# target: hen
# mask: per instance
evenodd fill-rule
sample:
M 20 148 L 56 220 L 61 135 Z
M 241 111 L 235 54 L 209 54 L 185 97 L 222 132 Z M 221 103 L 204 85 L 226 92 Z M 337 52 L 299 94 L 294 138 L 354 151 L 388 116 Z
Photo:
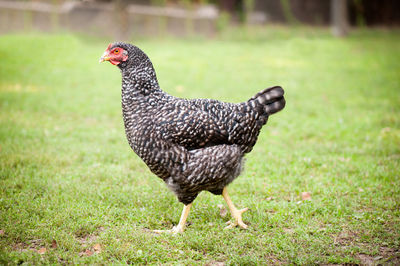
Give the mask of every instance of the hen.
M 242 214 L 247 208 L 240 210 L 236 208 L 230 199 L 226 187 L 241 173 L 244 155 L 250 152 L 255 144 L 261 128 L 267 121 L 269 116 L 283 109 L 285 105 L 284 92 L 282 88 L 278 86 L 263 90 L 247 101 L 237 104 L 208 99 L 183 99 L 172 96 L 162 91 L 159 86 L 154 68 L 148 56 L 136 46 L 121 42 L 117 42 L 109 45 L 99 62 L 108 61 L 118 66 L 122 74 L 122 107 L 126 136 L 131 147 L 138 156 L 145 162 L 152 172 L 162 179 L 184 205 L 183 211 L 178 225 L 167 231 L 172 232 L 183 232 L 188 214 L 193 201 L 201 191 L 205 190 L 217 195 L 222 195 L 227 203 L 234 220 L 229 227 L 239 226 L 243 228 L 248 228 L 242 220 Z

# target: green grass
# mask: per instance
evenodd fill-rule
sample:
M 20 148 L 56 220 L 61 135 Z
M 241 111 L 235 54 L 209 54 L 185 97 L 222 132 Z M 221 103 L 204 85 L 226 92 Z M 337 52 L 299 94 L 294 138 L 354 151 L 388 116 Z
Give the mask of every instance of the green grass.
M 174 95 L 187 98 L 206 97 L 235 102 L 243 101 L 267 86 L 282 84 L 286 92 L 287 106 L 283 111 L 271 117 L 252 153 L 248 154 L 245 172 L 229 187 L 231 196 L 237 207 L 250 207 L 243 217 L 250 229 L 223 230 L 230 216 L 220 217 L 217 205 L 224 204 L 223 199 L 204 192 L 194 202 L 186 232 L 180 235 L 155 235 L 146 229 L 168 229 L 178 222 L 182 206 L 161 180 L 154 176 L 130 149 L 125 138 L 120 105 L 120 74 L 117 68 L 107 63 L 96 63 L 109 42 L 66 34 L 56 35 L 0 35 L 0 264 L 84 263 L 216 264 L 288 264 L 399 263 L 400 229 L 400 36 L 398 31 L 356 31 L 347 39 L 333 39 L 327 31 L 277 29 L 253 32 L 245 31 L 212 40 L 188 40 L 152 39 L 135 41 L 150 57 L 155 65 L 162 88 Z M 300 193 L 305 191 L 311 192 L 312 201 L 301 201 Z M 85 254 L 87 250 L 95 251 L 99 243 L 101 252 Z

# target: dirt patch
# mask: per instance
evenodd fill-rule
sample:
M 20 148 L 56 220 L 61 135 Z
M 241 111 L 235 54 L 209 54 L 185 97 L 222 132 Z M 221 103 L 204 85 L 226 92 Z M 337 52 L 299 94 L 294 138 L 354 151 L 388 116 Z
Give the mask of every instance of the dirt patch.
M 375 262 L 374 257 L 373 257 L 369 255 L 364 254 L 360 254 L 359 253 L 358 258 L 361 262 L 362 265 L 371 266 L 375 264 Z
M 204 265 L 207 266 L 224 266 L 226 265 L 225 262 L 216 261 L 212 261 Z
M 96 231 L 96 232 L 92 234 L 84 235 L 80 236 L 79 234 L 77 235 L 76 236 L 77 241 L 83 246 L 85 246 L 94 242 L 98 239 L 98 234 L 104 231 L 106 229 L 103 227 L 99 227 Z
M 88 244 L 92 243 L 96 241 L 98 237 L 98 236 L 93 234 L 91 235 L 84 236 L 77 238 L 77 240 L 82 246 L 86 246 Z
M 77 241 L 81 244 L 82 249 L 84 250 L 78 254 L 81 256 L 92 256 L 92 255 L 101 253 L 102 249 L 102 246 L 98 243 L 97 242 L 99 236 L 98 234 L 105 230 L 104 227 L 98 227 L 97 232 L 89 235 L 85 235 L 78 237 L 76 237 Z
M 380 247 L 380 254 L 382 257 L 383 258 L 379 259 L 379 263 L 394 265 L 400 265 L 400 249 L 397 249 L 385 247 Z
M 31 240 L 27 243 L 23 242 L 16 243 L 12 248 L 16 251 L 23 252 L 32 251 L 42 255 L 46 253 L 47 251 L 46 245 L 45 244 L 43 240 L 39 239 L 33 239 L 35 240 Z M 55 240 L 54 239 L 51 245 L 51 248 L 57 248 Z
M 385 264 L 394 265 L 400 265 L 400 254 L 398 250 L 397 252 L 393 249 L 381 247 L 380 250 L 380 254 L 375 256 L 371 256 L 366 254 L 359 254 L 358 257 L 362 265 L 368 265 L 366 266 L 375 265 L 387 265 Z
M 334 237 L 334 244 L 336 245 L 338 244 L 342 246 L 347 246 L 352 243 L 357 242 L 358 236 L 357 232 L 349 231 L 343 230 L 345 231 L 341 231 L 338 235 Z
M 398 249 L 386 247 L 379 247 L 379 253 L 375 255 L 364 254 L 362 253 L 354 255 L 354 258 L 358 259 L 362 265 L 380 265 L 385 264 L 396 265 L 400 265 L 400 250 Z M 340 247 L 345 248 L 349 246 L 368 247 L 372 248 L 371 243 L 364 243 L 359 241 L 358 233 L 350 231 L 341 231 L 338 235 L 334 237 L 334 241 L 335 245 Z
M 16 243 L 13 247 L 14 250 L 22 252 L 30 250 L 35 251 L 39 249 L 43 246 L 43 241 L 40 239 L 33 239 L 35 240 L 31 240 L 27 243 L 23 242 Z

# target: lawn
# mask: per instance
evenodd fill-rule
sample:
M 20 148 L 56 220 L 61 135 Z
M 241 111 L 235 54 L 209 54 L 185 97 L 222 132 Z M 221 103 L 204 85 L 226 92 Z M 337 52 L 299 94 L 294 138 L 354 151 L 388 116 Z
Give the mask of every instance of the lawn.
M 247 158 L 245 171 L 229 188 L 232 199 L 239 208 L 250 207 L 243 217 L 249 229 L 223 230 L 231 215 L 221 217 L 218 205 L 225 204 L 222 198 L 203 191 L 194 202 L 186 231 L 179 235 L 155 235 L 148 229 L 168 229 L 178 223 L 182 206 L 161 180 L 152 174 L 145 165 L 130 149 L 125 138 L 120 105 L 120 74 L 117 68 L 108 63 L 98 64 L 98 60 L 110 41 L 66 34 L 18 34 L 0 35 L 0 264 L 73 264 L 99 263 L 134 264 L 207 264 L 211 265 L 248 264 L 289 264 L 400 263 L 400 33 L 396 31 L 370 30 L 355 31 L 347 39 L 332 38 L 327 30 L 273 28 L 255 31 L 239 31 L 212 40 L 194 39 L 141 39 L 132 41 L 144 50 L 153 61 L 162 88 L 173 95 L 188 98 L 211 98 L 234 102 L 244 101 L 262 89 L 274 85 L 281 85 L 286 91 L 287 105 L 283 111 L 272 116 L 260 134 L 257 145 Z M 302 200 L 302 191 L 311 193 L 311 200 Z

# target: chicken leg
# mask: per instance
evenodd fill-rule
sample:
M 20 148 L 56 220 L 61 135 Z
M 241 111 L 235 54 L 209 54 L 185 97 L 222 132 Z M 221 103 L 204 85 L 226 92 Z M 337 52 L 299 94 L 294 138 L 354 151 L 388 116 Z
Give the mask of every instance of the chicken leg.
M 184 206 L 178 225 L 169 230 L 153 230 L 153 232 L 158 233 L 165 233 L 163 232 L 175 234 L 177 233 L 181 233 L 184 231 L 186 223 L 186 220 L 188 216 L 192 203 L 189 204 Z
M 228 194 L 228 192 L 226 186 L 223 190 L 222 195 L 224 198 L 230 210 L 231 214 L 234 219 L 234 222 L 229 221 L 227 226 L 226 229 L 228 229 L 236 227 L 238 224 L 241 228 L 245 229 L 248 227 L 247 226 L 242 220 L 242 213 L 243 213 L 249 209 L 247 208 L 246 208 L 239 210 L 235 207 Z

